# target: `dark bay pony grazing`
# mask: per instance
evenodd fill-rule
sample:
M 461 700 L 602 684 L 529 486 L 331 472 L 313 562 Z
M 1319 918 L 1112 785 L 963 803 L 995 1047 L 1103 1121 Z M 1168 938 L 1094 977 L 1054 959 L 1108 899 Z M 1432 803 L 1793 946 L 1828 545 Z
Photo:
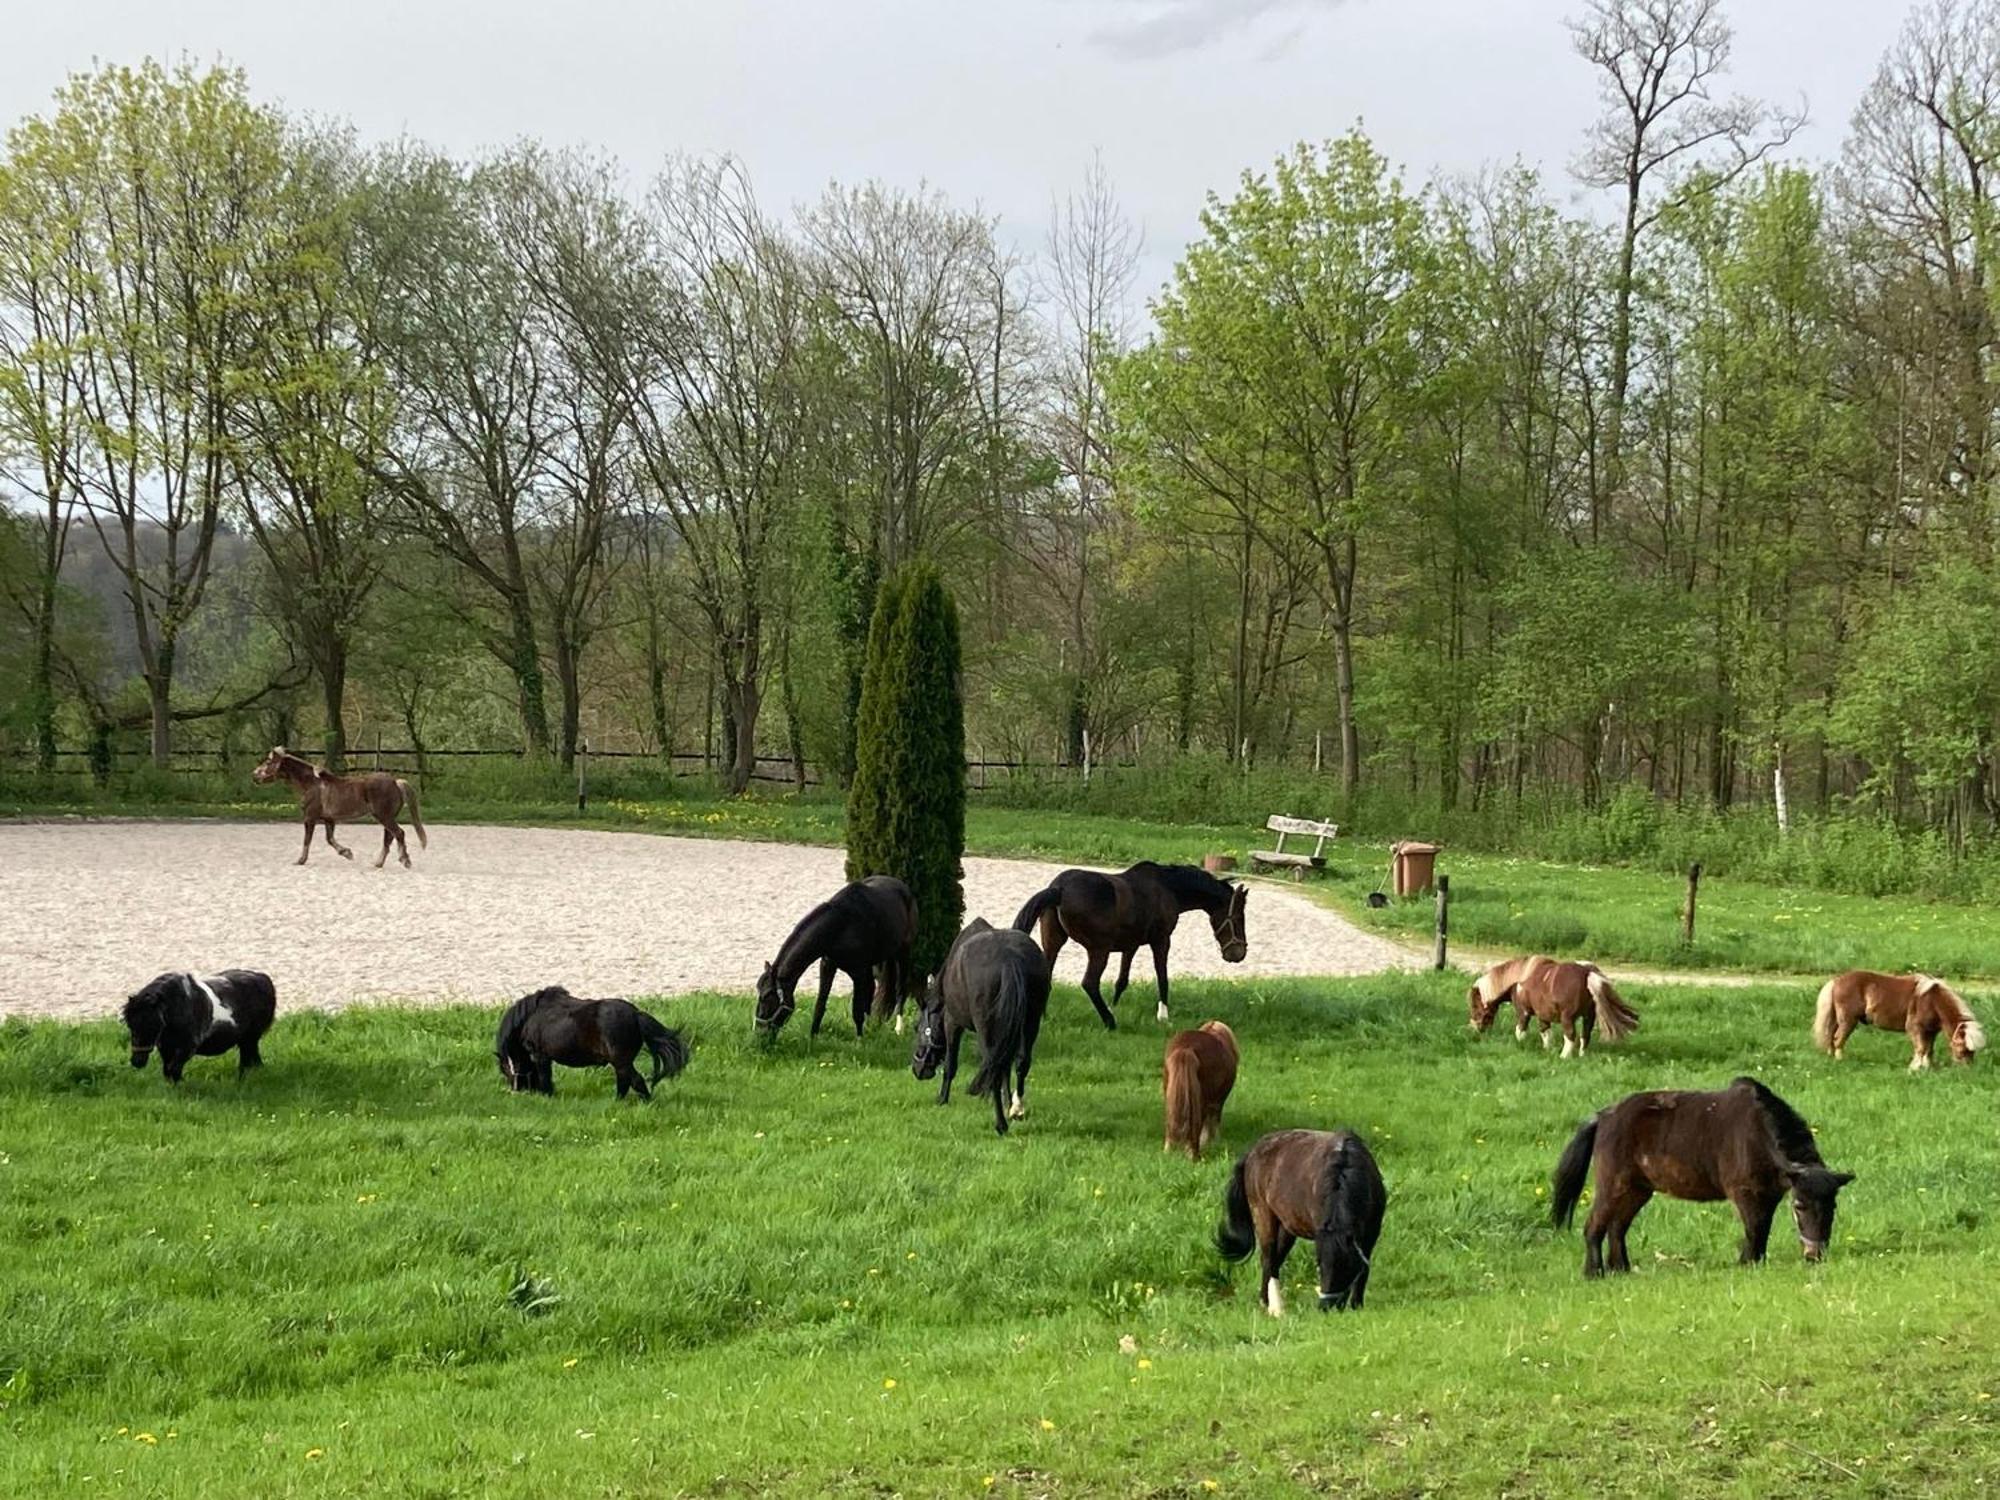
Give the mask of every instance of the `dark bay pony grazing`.
M 905 882 L 890 876 L 876 875 L 848 884 L 801 919 L 781 946 L 775 960 L 765 965 L 758 982 L 754 1022 L 759 1033 L 774 1034 L 796 1009 L 795 987 L 803 972 L 817 960 L 819 989 L 811 1026 L 812 1036 L 820 1031 L 836 972 L 847 974 L 853 985 L 852 1015 L 858 1037 L 872 1007 L 880 1016 L 895 1011 L 897 1031 L 901 1031 L 903 1001 L 910 983 L 910 952 L 918 921 L 914 897 Z
M 1863 1023 L 1886 1029 L 1904 1031 L 1912 1044 L 1912 1071 L 1931 1068 L 1937 1035 L 1945 1033 L 1953 1061 L 1968 1065 L 1985 1045 L 1984 1030 L 1960 996 L 1942 981 L 1924 974 L 1895 975 L 1855 969 L 1830 979 L 1818 993 L 1813 1033 L 1818 1046 L 1839 1060 L 1853 1031 Z
M 179 1083 L 188 1060 L 195 1055 L 217 1056 L 233 1048 L 239 1052 L 239 1073 L 261 1065 L 259 1042 L 274 1020 L 275 994 L 271 979 L 260 972 L 232 969 L 205 978 L 189 973 L 161 974 L 125 1002 L 122 1015 L 129 1032 L 132 1067 L 143 1070 L 153 1050 L 159 1051 L 163 1074 L 169 1082 Z
M 618 1099 L 634 1089 L 643 1100 L 651 1098 L 651 1087 L 632 1065 L 642 1049 L 652 1057 L 652 1084 L 679 1074 L 688 1062 L 689 1048 L 682 1034 L 622 999 L 580 1000 L 558 985 L 539 990 L 513 1003 L 501 1016 L 495 1050 L 500 1070 L 513 1092 L 532 1091 L 553 1095 L 552 1063 L 577 1068 L 609 1065 L 615 1072 Z
M 406 840 L 396 819 L 406 806 L 422 846 L 427 848 L 427 833 L 422 822 L 416 792 L 408 781 L 380 771 L 356 776 L 344 776 L 322 769 L 278 746 L 252 772 L 253 780 L 263 785 L 282 779 L 290 784 L 299 797 L 304 827 L 304 841 L 297 865 L 306 864 L 315 826 L 323 826 L 326 843 L 345 859 L 353 859 L 352 850 L 335 842 L 334 828 L 336 821 L 355 821 L 372 815 L 383 827 L 383 846 L 374 868 L 382 868 L 393 843 L 405 868 L 411 867 Z
M 1543 1048 L 1550 1047 L 1554 1028 L 1559 1026 L 1564 1038 L 1562 1057 L 1583 1056 L 1594 1027 L 1601 1029 L 1606 1042 L 1619 1042 L 1639 1027 L 1639 1019 L 1594 963 L 1556 961 L 1537 955 L 1493 966 L 1468 991 L 1472 1027 L 1481 1032 L 1491 1027 L 1500 1004 L 1511 1002 L 1516 1009 L 1516 1040 L 1526 1037 L 1531 1019 L 1540 1021 Z
M 1762 1262 L 1776 1206 L 1789 1190 L 1805 1259 L 1821 1260 L 1831 1239 L 1837 1193 L 1854 1175 L 1825 1168 L 1809 1125 L 1794 1109 L 1754 1078 L 1737 1077 L 1727 1089 L 1713 1092 L 1661 1091 L 1632 1094 L 1584 1123 L 1562 1154 L 1554 1174 L 1552 1214 L 1556 1227 L 1567 1227 L 1582 1193 L 1586 1175 L 1595 1167 L 1595 1193 L 1585 1227 L 1585 1277 L 1631 1269 L 1626 1237 L 1632 1221 L 1656 1191 L 1689 1201 L 1731 1201 L 1745 1230 L 1740 1262 Z
M 1039 922 L 1042 947 L 1051 968 L 1066 941 L 1075 940 L 1089 956 L 1082 984 L 1107 1029 L 1116 1029 L 1116 1020 L 1101 994 L 1100 979 L 1112 952 L 1122 956 L 1113 996 L 1115 1004 L 1128 987 L 1132 962 L 1139 947 L 1151 948 L 1157 981 L 1157 1019 L 1164 1024 L 1169 1019 L 1168 951 L 1181 912 L 1198 908 L 1207 914 L 1218 946 L 1226 962 L 1241 962 L 1247 954 L 1245 922 L 1246 886 L 1222 881 L 1199 868 L 1142 862 L 1116 876 L 1080 869 L 1066 870 L 1025 904 L 1013 923 L 1016 930 L 1029 933 Z
M 1167 1043 L 1163 1065 L 1166 1151 L 1181 1145 L 1192 1160 L 1197 1160 L 1218 1134 L 1222 1109 L 1234 1085 L 1239 1065 L 1238 1049 L 1232 1030 L 1220 1020 L 1210 1020 L 1197 1029 L 1178 1032 Z
M 1031 938 L 977 918 L 958 934 L 925 998 L 912 1057 L 912 1071 L 919 1080 L 927 1080 L 944 1067 L 937 1103 L 947 1105 L 965 1031 L 975 1031 L 981 1052 L 980 1064 L 971 1085 L 972 1094 L 992 1096 L 996 1132 L 1005 1135 L 1010 1118 L 1024 1118 L 1026 1082 L 1051 987 L 1047 961 Z M 1005 1098 L 1009 1066 L 1016 1070 L 1010 1109 Z
M 1361 1309 L 1386 1206 L 1386 1189 L 1372 1154 L 1359 1136 L 1348 1130 L 1325 1132 L 1296 1129 L 1265 1134 L 1238 1162 L 1225 1193 L 1225 1214 L 1216 1231 L 1216 1247 L 1227 1261 L 1240 1261 L 1254 1248 L 1261 1248 L 1262 1292 L 1266 1309 L 1273 1318 L 1284 1314 L 1279 1274 L 1297 1238 L 1313 1239 L 1319 1264 L 1320 1309 Z

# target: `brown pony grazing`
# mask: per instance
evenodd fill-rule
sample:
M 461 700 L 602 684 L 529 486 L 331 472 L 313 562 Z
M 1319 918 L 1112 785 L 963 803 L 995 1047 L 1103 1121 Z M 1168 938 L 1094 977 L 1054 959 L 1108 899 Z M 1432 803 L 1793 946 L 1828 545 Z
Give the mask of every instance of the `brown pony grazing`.
M 296 864 L 306 864 L 315 825 L 324 826 L 325 842 L 344 858 L 352 860 L 352 850 L 335 842 L 334 823 L 372 816 L 383 825 L 383 847 L 374 867 L 381 869 L 393 843 L 405 868 L 412 867 L 405 838 L 396 818 L 406 806 L 422 846 L 427 848 L 427 834 L 421 819 L 416 791 L 409 782 L 382 771 L 349 777 L 326 771 L 278 746 L 252 772 L 252 779 L 263 785 L 282 779 L 290 784 L 299 797 L 304 825 L 304 843 Z
M 1585 1227 L 1585 1277 L 1599 1277 L 1608 1269 L 1603 1246 L 1610 1237 L 1609 1270 L 1631 1271 L 1626 1238 L 1631 1223 L 1656 1191 L 1689 1201 L 1731 1201 L 1745 1229 L 1740 1263 L 1763 1261 L 1775 1208 L 1789 1190 L 1805 1259 L 1817 1262 L 1830 1244 L 1838 1190 L 1853 1180 L 1853 1174 L 1830 1171 L 1824 1164 L 1808 1123 L 1790 1106 L 1754 1078 L 1738 1077 L 1724 1090 L 1712 1092 L 1662 1091 L 1633 1094 L 1585 1122 L 1563 1152 L 1554 1175 L 1552 1217 L 1557 1228 L 1569 1225 L 1589 1171 L 1595 1167 L 1595 1195 Z
M 1386 1204 L 1386 1188 L 1366 1144 L 1350 1130 L 1323 1132 L 1294 1129 L 1266 1134 L 1239 1160 L 1225 1194 L 1225 1214 L 1216 1231 L 1216 1248 L 1232 1263 L 1261 1248 L 1263 1301 L 1271 1317 L 1283 1316 L 1280 1271 L 1297 1238 L 1313 1239 L 1319 1264 L 1319 1303 L 1321 1310 L 1362 1306 Z
M 1839 1060 L 1849 1037 L 1864 1022 L 1880 1028 L 1905 1031 L 1913 1048 L 1911 1071 L 1931 1068 L 1934 1044 L 1941 1031 L 1947 1034 L 1953 1060 L 1968 1065 L 1985 1044 L 1984 1030 L 1963 1000 L 1941 980 L 1920 973 L 1900 976 L 1856 969 L 1837 976 L 1824 985 L 1818 995 L 1813 1030 L 1816 1045 Z
M 1540 1019 L 1543 1048 L 1551 1046 L 1552 1029 L 1559 1024 L 1564 1038 L 1562 1057 L 1582 1056 L 1594 1027 L 1601 1027 L 1606 1041 L 1619 1042 L 1639 1027 L 1639 1018 L 1621 998 L 1601 970 L 1591 963 L 1554 961 L 1538 955 L 1494 966 L 1468 991 L 1472 1026 L 1479 1031 L 1490 1029 L 1500 1004 L 1511 1001 L 1516 1010 L 1516 1040 L 1526 1037 L 1531 1019 Z
M 1178 1032 L 1167 1042 L 1163 1067 L 1163 1088 L 1165 1103 L 1165 1151 L 1184 1146 L 1191 1160 L 1197 1160 L 1218 1134 L 1222 1109 L 1233 1087 L 1239 1066 L 1239 1052 L 1232 1030 L 1220 1020 L 1210 1020 L 1197 1029 Z

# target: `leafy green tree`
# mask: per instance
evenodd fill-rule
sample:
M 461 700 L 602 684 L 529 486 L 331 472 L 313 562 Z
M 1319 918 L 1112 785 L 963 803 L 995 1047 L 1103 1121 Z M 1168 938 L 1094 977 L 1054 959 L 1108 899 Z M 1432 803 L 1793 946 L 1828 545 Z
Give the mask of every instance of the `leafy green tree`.
M 963 914 L 962 862 L 965 836 L 965 755 L 958 611 L 935 568 L 918 562 L 899 569 L 880 588 L 870 630 L 857 737 L 857 767 L 848 800 L 848 877 L 892 874 L 909 884 L 919 909 L 914 961 L 919 973 L 936 971 L 960 927 Z

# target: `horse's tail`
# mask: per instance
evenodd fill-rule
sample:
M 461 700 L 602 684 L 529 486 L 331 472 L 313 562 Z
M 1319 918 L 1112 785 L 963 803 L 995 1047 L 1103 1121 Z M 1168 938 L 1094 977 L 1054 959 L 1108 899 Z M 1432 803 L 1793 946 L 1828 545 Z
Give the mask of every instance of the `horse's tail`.
M 1820 990 L 1817 997 L 1813 1026 L 1813 1038 L 1819 1049 L 1829 1054 L 1834 1050 L 1834 1040 L 1837 1027 L 1835 992 L 1837 980 L 1829 979 Z
M 638 1020 L 643 1044 L 653 1060 L 654 1070 L 650 1081 L 654 1083 L 676 1076 L 685 1068 L 691 1050 L 681 1031 L 666 1026 L 644 1011 L 638 1011 Z
M 404 804 L 409 810 L 412 826 L 419 838 L 420 846 L 427 849 L 427 833 L 421 818 L 416 788 L 407 780 L 399 777 L 395 782 L 401 792 Z
M 1012 923 L 1014 930 L 1026 933 L 1032 933 L 1039 919 L 1060 900 L 1060 889 L 1053 884 L 1030 897 Z
M 1203 1101 L 1199 1081 L 1199 1061 L 1192 1047 L 1169 1047 L 1164 1064 L 1164 1088 L 1167 1143 L 1184 1145 L 1192 1159 L 1199 1159 L 1203 1118 Z
M 1226 1261 L 1235 1262 L 1246 1258 L 1256 1246 L 1256 1230 L 1249 1203 L 1245 1178 L 1248 1153 L 1237 1161 L 1224 1195 L 1224 1215 L 1215 1229 L 1214 1243 L 1218 1252 Z
M 1568 1227 L 1584 1187 L 1594 1150 L 1599 1121 L 1595 1115 L 1582 1125 L 1566 1147 L 1556 1167 L 1553 1179 L 1552 1223 L 1559 1228 Z
M 1639 1017 L 1620 997 L 1602 972 L 1593 967 L 1587 980 L 1587 988 L 1594 1002 L 1597 1024 L 1607 1042 L 1619 1042 L 1639 1027 Z
M 969 1089 L 974 1095 L 983 1096 L 1005 1086 L 1006 1075 L 1024 1044 L 1029 1005 L 1028 984 L 1019 964 L 1008 960 L 1002 966 L 997 993 L 987 1027 L 981 1034 L 982 1060 Z

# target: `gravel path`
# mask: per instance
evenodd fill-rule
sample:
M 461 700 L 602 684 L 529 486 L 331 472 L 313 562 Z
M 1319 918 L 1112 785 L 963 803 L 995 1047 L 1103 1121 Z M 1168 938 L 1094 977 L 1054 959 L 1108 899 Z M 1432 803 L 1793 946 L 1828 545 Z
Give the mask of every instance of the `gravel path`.
M 271 973 L 283 1008 L 332 1008 L 372 1000 L 493 1003 L 557 981 L 583 996 L 750 989 L 796 920 L 843 881 L 838 849 L 585 831 L 445 825 L 426 851 L 410 841 L 415 870 L 369 868 L 377 837 L 357 825 L 341 832 L 360 857 L 348 864 L 316 844 L 308 866 L 293 867 L 299 837 L 292 823 L 132 822 L 0 824 L 0 1016 L 83 1018 L 114 1015 L 126 994 L 161 970 L 251 966 Z M 1242 965 L 1224 965 L 1198 913 L 1183 923 L 1171 966 L 1175 976 L 1249 977 L 1364 974 L 1413 964 L 1407 952 L 1284 887 L 1259 882 L 1248 913 L 1250 956 Z M 971 857 L 966 862 L 967 911 L 1002 923 L 1061 866 Z M 1084 961 L 1073 944 L 1058 960 L 1058 980 L 1078 982 Z M 1145 954 L 1134 967 L 1151 982 Z

